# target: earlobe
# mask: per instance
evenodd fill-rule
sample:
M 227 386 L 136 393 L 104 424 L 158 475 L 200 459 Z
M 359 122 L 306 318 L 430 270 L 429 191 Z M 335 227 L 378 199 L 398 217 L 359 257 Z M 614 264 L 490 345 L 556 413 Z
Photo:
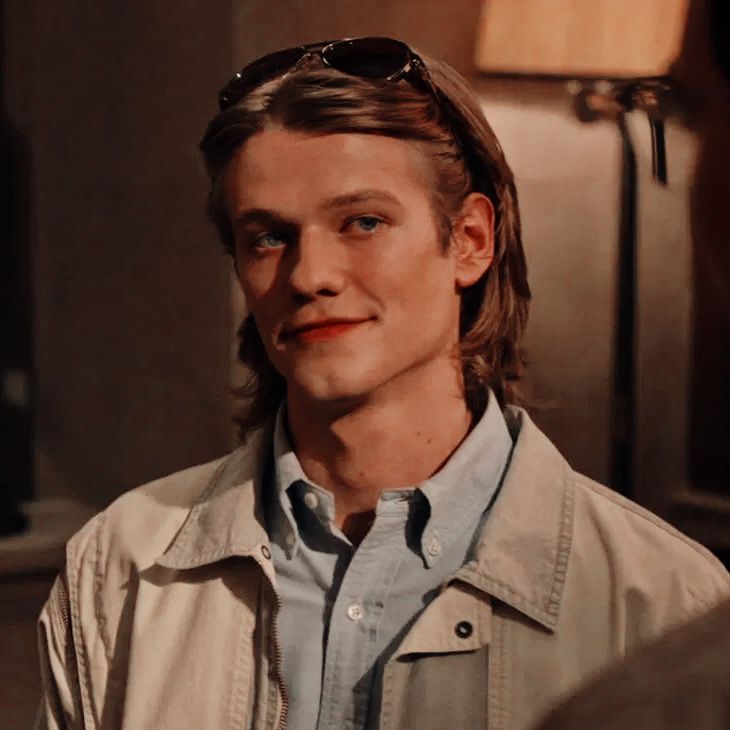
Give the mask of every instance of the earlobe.
M 465 199 L 454 232 L 454 250 L 456 258 L 456 278 L 459 288 L 466 288 L 477 282 L 491 266 L 494 258 L 494 209 L 490 199 L 480 193 L 471 193 Z

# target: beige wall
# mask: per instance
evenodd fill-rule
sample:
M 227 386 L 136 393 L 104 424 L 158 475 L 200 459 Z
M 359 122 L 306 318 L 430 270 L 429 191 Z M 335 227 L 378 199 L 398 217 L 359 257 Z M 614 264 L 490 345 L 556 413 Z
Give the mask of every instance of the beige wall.
M 539 84 L 504 81 L 478 82 L 485 112 L 496 132 L 517 178 L 533 299 L 526 341 L 530 363 L 529 380 L 538 407 L 533 415 L 577 468 L 604 482 L 608 477 L 613 308 L 616 255 L 619 144 L 615 130 L 608 124 L 585 125 L 578 121 L 571 109 L 571 98 L 561 84 Z
M 675 491 L 688 488 L 688 455 L 687 448 L 690 390 L 692 306 L 692 252 L 688 197 L 694 157 L 694 139 L 690 133 L 674 124 L 667 127 L 667 144 L 669 168 L 669 184 L 663 188 L 650 181 L 650 144 L 648 126 L 639 118 L 633 120 L 634 136 L 640 144 L 642 168 L 638 261 L 640 294 L 638 324 L 638 371 L 637 396 L 639 404 L 636 473 L 637 499 L 665 517 Z M 699 531 L 690 535 L 704 542 L 708 539 Z
M 535 410 L 535 417 L 575 467 L 606 483 L 610 476 L 610 428 L 621 151 L 616 126 L 609 122 L 579 123 L 571 109 L 571 97 L 560 84 L 484 80 L 477 83 L 484 100 L 484 108 L 499 137 L 518 180 L 524 225 L 524 236 L 534 297 L 527 339 L 532 384 L 538 400 L 545 400 L 553 406 Z M 691 292 L 691 258 L 687 198 L 694 143 L 690 135 L 672 124 L 667 129 L 669 184 L 662 188 L 651 178 L 651 143 L 648 123 L 642 115 L 634 114 L 629 124 L 637 153 L 639 174 L 639 210 L 637 252 L 638 300 L 636 343 L 637 409 L 636 498 L 662 512 L 669 488 L 683 484 L 686 476 L 686 443 Z

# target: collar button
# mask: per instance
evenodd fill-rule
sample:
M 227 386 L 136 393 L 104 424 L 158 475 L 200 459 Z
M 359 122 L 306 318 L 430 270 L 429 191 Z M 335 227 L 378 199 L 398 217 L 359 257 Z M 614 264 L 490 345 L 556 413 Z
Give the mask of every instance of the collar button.
M 429 542 L 427 548 L 428 555 L 435 558 L 441 555 L 442 550 L 442 546 L 439 540 L 433 537 Z

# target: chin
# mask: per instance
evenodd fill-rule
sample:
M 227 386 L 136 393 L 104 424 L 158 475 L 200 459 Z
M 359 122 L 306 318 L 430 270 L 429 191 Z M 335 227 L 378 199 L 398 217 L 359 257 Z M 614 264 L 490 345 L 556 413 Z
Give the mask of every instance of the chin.
M 329 404 L 336 404 L 355 403 L 360 401 L 377 388 L 378 381 L 350 367 L 333 370 L 329 369 L 317 372 L 315 368 L 303 368 L 301 372 L 294 372 L 287 380 L 287 386 L 290 393 L 298 392 L 303 399 L 314 403 Z
M 367 388 L 352 382 L 329 382 L 302 382 L 290 383 L 288 388 L 291 393 L 292 387 L 306 399 L 312 402 L 324 404 L 330 403 L 335 404 L 361 400 L 371 391 Z

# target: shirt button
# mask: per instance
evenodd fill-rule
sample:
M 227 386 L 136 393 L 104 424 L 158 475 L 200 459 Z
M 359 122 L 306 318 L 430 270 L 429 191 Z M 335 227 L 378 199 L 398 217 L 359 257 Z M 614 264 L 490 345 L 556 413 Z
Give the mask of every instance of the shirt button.
M 472 635 L 473 631 L 473 627 L 471 623 L 467 621 L 461 621 L 455 625 L 455 632 L 458 637 L 464 639 L 468 638 Z
M 437 557 L 441 554 L 442 550 L 442 546 L 439 540 L 433 537 L 429 542 L 427 548 L 427 553 L 432 557 Z
M 269 548 L 265 545 L 261 546 L 261 551 L 263 555 L 266 559 L 270 559 L 271 557 L 271 553 Z
M 350 619 L 356 622 L 362 619 L 364 614 L 363 609 L 361 605 L 357 603 L 352 603 L 347 609 L 347 614 Z
M 310 491 L 307 491 L 304 496 L 304 502 L 307 507 L 313 510 L 318 506 L 319 501 L 317 495 Z

